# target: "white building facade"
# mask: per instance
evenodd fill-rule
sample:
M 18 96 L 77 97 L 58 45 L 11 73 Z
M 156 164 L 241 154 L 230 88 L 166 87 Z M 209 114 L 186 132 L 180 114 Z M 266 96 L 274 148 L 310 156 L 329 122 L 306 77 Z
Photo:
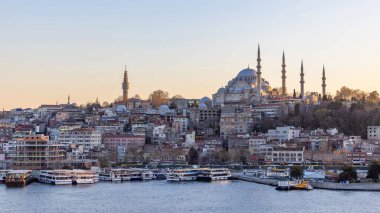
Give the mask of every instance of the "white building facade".
M 81 145 L 84 147 L 84 152 L 88 152 L 89 150 L 101 145 L 102 138 L 101 131 L 90 128 L 82 128 L 78 129 L 70 130 L 60 132 L 59 136 L 58 137 L 58 141 L 63 144 L 66 145 L 72 144 Z

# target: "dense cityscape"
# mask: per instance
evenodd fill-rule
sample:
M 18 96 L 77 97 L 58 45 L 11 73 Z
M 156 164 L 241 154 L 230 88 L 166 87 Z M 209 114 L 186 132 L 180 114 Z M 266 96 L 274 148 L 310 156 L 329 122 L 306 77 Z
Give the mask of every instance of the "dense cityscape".
M 182 213 L 309 212 L 379 212 L 380 206 L 377 197 L 380 191 L 380 88 L 376 79 L 380 78 L 380 30 L 378 26 L 380 1 L 370 0 L 363 2 L 352 0 L 339 1 L 253 0 L 202 0 L 180 1 L 161 0 L 129 1 L 76 0 L 56 1 L 0 0 L 0 184 L 0 213 L 27 212 L 104 213 L 135 213 L 178 212 Z
M 66 104 L 43 104 L 35 109 L 26 109 L 18 108 L 3 112 L 0 121 L 0 167 L 3 171 L 4 181 L 8 170 L 46 170 L 77 169 L 97 171 L 107 168 L 146 168 L 155 169 L 185 167 L 193 165 L 224 167 L 234 169 L 249 169 L 253 176 L 266 177 L 287 177 L 304 178 L 334 181 L 366 181 L 368 177 L 377 182 L 379 173 L 376 161 L 380 160 L 380 131 L 379 94 L 375 91 L 368 93 L 343 87 L 333 96 L 326 93 L 326 73 L 324 65 L 321 70 L 321 91 L 305 92 L 304 63 L 300 64 L 300 88 L 289 94 L 286 84 L 286 60 L 283 52 L 281 74 L 282 84 L 280 88 L 272 88 L 267 80 L 263 78 L 260 50 L 258 46 L 256 70 L 248 67 L 242 70 L 223 87 L 219 88 L 211 98 L 189 99 L 176 95 L 170 98 L 167 92 L 160 90 L 153 91 L 147 100 L 143 100 L 137 95 L 130 97 L 128 72 L 126 66 L 122 82 L 122 95 L 111 103 L 97 101 L 79 106 L 68 97 Z

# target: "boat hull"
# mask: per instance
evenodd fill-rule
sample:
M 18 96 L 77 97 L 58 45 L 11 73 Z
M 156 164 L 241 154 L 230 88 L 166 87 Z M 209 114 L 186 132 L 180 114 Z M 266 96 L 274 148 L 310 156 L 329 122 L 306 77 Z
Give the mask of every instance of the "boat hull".
M 5 181 L 5 185 L 8 187 L 21 187 L 26 186 L 33 182 L 33 178 L 30 177 L 23 181 L 6 182 Z
M 73 180 L 72 183 L 73 185 L 84 184 L 94 184 L 95 183 L 93 179 L 88 179 L 84 180 Z

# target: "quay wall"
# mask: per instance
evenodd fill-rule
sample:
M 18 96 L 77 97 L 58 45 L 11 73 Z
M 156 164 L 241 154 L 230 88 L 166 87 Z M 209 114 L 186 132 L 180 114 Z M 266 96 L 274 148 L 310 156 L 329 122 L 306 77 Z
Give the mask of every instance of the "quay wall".
M 380 183 L 352 183 L 346 184 L 342 183 L 324 182 L 310 182 L 311 185 L 316 189 L 340 190 L 344 190 L 363 191 L 380 191 Z M 273 186 L 277 186 L 278 182 L 278 180 L 274 179 L 263 179 L 258 177 L 250 176 L 239 174 L 234 174 L 231 178 L 261 184 L 263 184 Z
M 250 182 L 254 182 L 260 184 L 270 185 L 273 186 L 277 186 L 278 182 L 278 180 L 272 179 L 263 179 L 259 177 L 250 176 L 244 175 L 234 174 L 232 177 L 232 179 L 236 179 Z
M 378 183 L 352 183 L 346 184 L 342 183 L 322 182 L 311 182 L 311 184 L 314 188 L 319 189 L 339 190 L 348 190 L 367 191 L 380 191 L 380 184 Z

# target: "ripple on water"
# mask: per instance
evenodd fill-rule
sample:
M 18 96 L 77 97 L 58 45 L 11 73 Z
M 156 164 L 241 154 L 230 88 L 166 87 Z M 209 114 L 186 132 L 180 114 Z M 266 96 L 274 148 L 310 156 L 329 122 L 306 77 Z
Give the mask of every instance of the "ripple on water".
M 150 181 L 144 182 L 102 183 L 91 185 L 65 186 L 54 186 L 36 183 L 23 188 L 7 188 L 0 184 L 0 213 L 17 212 L 114 212 L 142 213 L 171 212 L 191 213 L 196 212 L 218 213 L 243 212 L 360 212 L 376 212 L 380 209 L 379 194 L 375 192 L 353 192 L 324 190 L 280 192 L 269 186 L 240 181 L 202 182 L 191 182 L 169 183 L 165 181 Z

